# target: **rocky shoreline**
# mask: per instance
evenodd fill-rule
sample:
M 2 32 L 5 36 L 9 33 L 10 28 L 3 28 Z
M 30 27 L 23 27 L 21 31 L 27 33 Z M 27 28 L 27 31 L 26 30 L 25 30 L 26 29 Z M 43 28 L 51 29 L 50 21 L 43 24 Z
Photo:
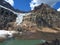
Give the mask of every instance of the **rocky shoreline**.
M 56 39 L 51 41 L 46 41 L 46 42 L 42 44 L 37 44 L 40 45 L 60 45 L 60 40 Z

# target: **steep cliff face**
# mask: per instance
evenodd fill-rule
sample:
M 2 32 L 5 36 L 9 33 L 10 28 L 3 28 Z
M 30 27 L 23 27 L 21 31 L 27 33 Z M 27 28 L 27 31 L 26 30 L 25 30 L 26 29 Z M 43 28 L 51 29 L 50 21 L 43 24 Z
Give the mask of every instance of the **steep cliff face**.
M 54 9 L 50 7 L 46 4 L 41 4 L 40 6 L 36 7 L 35 6 L 35 10 L 31 12 L 34 12 L 31 14 L 36 13 L 33 15 L 36 15 L 36 21 L 38 25 L 40 24 L 42 26 L 55 27 L 59 27 L 60 29 L 59 23 L 60 25 L 60 13 L 58 12 Z
M 26 28 L 26 29 L 34 31 L 32 30 L 41 30 L 45 27 L 48 27 L 52 29 L 52 30 L 55 29 L 53 30 L 58 29 L 60 28 L 60 13 L 58 12 L 57 11 L 46 4 L 43 4 L 43 2 L 40 6 L 36 7 L 35 8 L 32 12 L 31 10 L 31 14 L 27 16 L 25 16 L 23 20 L 22 27 L 25 26 Z
M 8 28 L 12 26 L 11 23 L 16 21 L 16 19 L 17 15 L 6 9 L 2 8 L 3 6 L 12 10 L 15 11 L 15 10 L 10 4 L 3 0 L 0 0 L 0 30 L 4 29 L 8 30 Z M 2 7 L 1 8 L 1 6 L 2 6 Z
M 16 21 L 16 19 L 17 15 L 6 9 L 0 7 L 0 31 L 2 29 L 6 29 L 6 30 L 13 25 L 9 24 Z
M 26 38 L 29 39 L 39 39 L 52 40 L 57 38 L 60 39 L 59 36 L 60 38 L 59 33 L 60 35 L 60 13 L 58 12 L 57 11 L 46 4 L 41 4 L 40 6 L 36 7 L 35 8 L 32 12 L 31 10 L 31 14 L 29 15 L 24 16 L 23 21 L 20 26 L 21 29 L 22 27 L 23 31 L 26 30 L 24 31 L 29 31 L 30 33 L 23 34 L 25 35 L 25 36 L 21 38 L 25 38 L 26 40 Z M 22 33 L 23 33 L 23 32 L 22 31 Z M 29 35 L 28 36 L 28 34 L 29 34 Z M 28 37 L 29 38 L 27 38 L 27 37 Z
M 17 23 L 15 23 L 17 19 L 17 18 L 20 18 L 20 16 L 18 17 L 19 13 L 27 13 L 22 11 L 21 11 L 17 9 L 15 9 L 8 3 L 4 0 L 0 0 L 0 31 L 1 29 L 10 30 L 14 30 L 14 29 L 17 25 Z M 23 17 L 21 15 L 22 19 Z M 22 20 L 20 19 L 18 19 L 18 20 Z M 18 14 L 16 14 L 17 12 Z M 15 26 L 15 24 L 16 24 L 16 25 Z

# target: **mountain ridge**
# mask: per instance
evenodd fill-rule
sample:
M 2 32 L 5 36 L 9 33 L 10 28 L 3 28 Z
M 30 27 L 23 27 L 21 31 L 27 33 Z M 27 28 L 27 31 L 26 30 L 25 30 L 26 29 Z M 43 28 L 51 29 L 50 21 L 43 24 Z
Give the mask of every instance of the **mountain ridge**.
M 60 30 L 60 26 L 59 27 L 60 21 L 60 13 L 56 10 L 52 8 L 46 4 L 43 4 L 43 3 L 37 7 L 35 7 L 35 9 L 31 11 L 31 14 L 26 16 L 24 16 L 22 24 L 22 28 L 24 26 L 28 26 L 25 28 L 29 27 L 29 29 L 33 27 L 36 26 L 35 29 L 36 27 L 40 28 L 42 27 L 42 28 L 46 27 L 51 28 L 54 30 L 54 29 Z M 31 30 L 32 30 L 33 29 L 31 29 Z M 58 28 L 59 28 L 59 29 L 58 29 Z
M 45 4 L 41 4 L 40 6 L 36 7 L 35 8 L 35 9 L 30 12 L 31 14 L 24 16 L 23 19 L 22 23 L 18 25 L 15 24 L 17 23 L 15 23 L 17 15 L 13 13 L 6 9 L 4 9 L 0 7 L 0 25 L 3 25 L 1 26 L 0 27 L 0 29 L 11 30 L 18 31 L 19 33 L 18 34 L 20 35 L 14 35 L 18 37 L 15 38 L 26 39 L 39 39 L 50 40 L 55 39 L 55 37 L 56 35 L 56 38 L 60 38 L 59 33 L 60 35 L 60 13 L 56 11 L 56 10 Z M 18 10 L 18 12 L 19 12 L 19 11 Z

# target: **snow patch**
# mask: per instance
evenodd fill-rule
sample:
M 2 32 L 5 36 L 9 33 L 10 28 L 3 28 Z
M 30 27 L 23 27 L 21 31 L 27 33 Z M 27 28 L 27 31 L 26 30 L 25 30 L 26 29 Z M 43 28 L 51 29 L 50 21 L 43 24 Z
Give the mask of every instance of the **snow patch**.
M 14 6 L 14 0 L 4 0 L 7 2 L 12 6 Z
M 15 31 L 12 31 L 0 30 L 0 37 L 5 38 L 8 36 L 6 35 L 10 35 L 7 37 L 13 37 L 14 32 L 15 33 L 19 33 Z

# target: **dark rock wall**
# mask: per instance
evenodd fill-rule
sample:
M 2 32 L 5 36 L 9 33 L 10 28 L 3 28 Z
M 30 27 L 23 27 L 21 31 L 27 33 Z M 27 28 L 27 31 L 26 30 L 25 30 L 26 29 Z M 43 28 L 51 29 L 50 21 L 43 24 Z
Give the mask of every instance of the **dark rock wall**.
M 55 28 L 56 27 L 60 28 L 60 13 L 58 12 L 57 11 L 46 4 L 41 4 L 40 6 L 36 7 L 35 8 L 31 13 L 32 14 L 25 17 L 24 16 L 24 20 L 32 21 L 32 22 L 37 24 L 38 26 L 42 26 L 47 27 L 45 26 L 53 28 L 54 27 Z M 26 19 L 26 17 L 27 17 L 27 18 Z
M 8 27 L 8 23 L 13 22 L 17 21 L 16 20 L 17 15 L 12 13 L 12 12 L 9 11 L 5 9 L 1 8 L 0 9 L 0 29 L 4 29 L 4 28 Z

